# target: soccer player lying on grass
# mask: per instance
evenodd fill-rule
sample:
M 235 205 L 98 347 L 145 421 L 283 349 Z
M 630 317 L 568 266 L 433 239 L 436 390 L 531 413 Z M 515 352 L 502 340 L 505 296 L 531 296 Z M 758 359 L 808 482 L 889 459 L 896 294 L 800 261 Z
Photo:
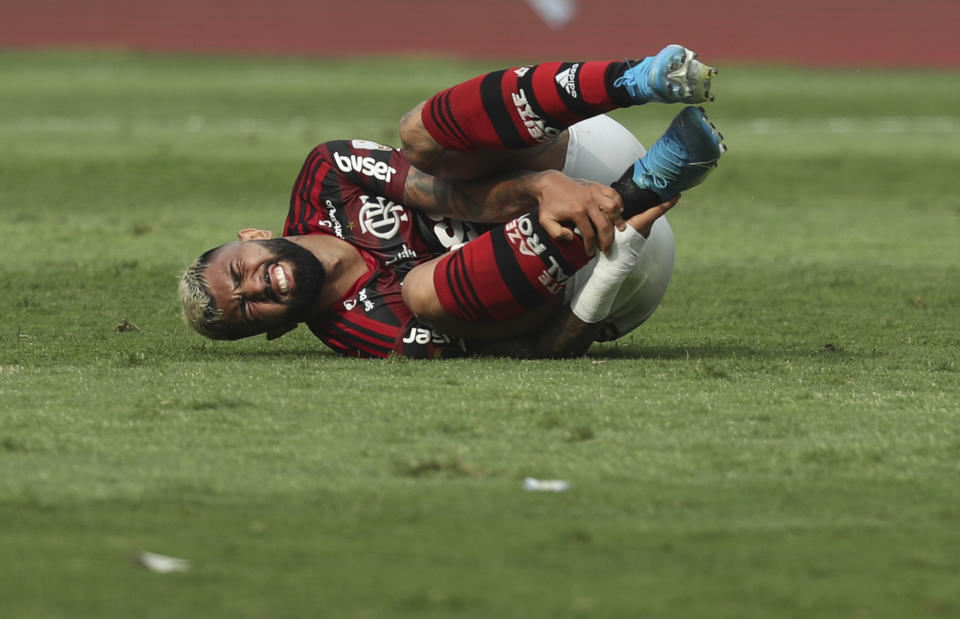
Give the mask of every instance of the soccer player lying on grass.
M 471 181 L 442 178 L 413 168 L 399 151 L 366 141 L 328 142 L 311 152 L 295 184 L 282 240 L 264 230 L 241 230 L 241 240 L 206 252 L 186 271 L 180 286 L 187 322 L 206 336 L 230 340 L 263 332 L 274 339 L 303 322 L 335 351 L 354 356 L 382 357 L 394 354 L 423 357 L 493 354 L 548 356 L 581 354 L 595 340 L 619 336 L 642 323 L 660 301 L 672 270 L 673 242 L 666 220 L 653 224 L 674 203 L 679 192 L 700 183 L 723 151 L 721 138 L 699 108 L 685 108 L 647 154 L 622 126 L 601 115 L 563 131 L 568 123 L 623 105 L 650 100 L 703 101 L 710 70 L 684 48 L 673 46 L 631 68 L 619 63 L 585 63 L 552 69 L 545 65 L 512 70 L 512 74 L 549 75 L 519 89 L 525 105 L 507 111 L 508 123 L 546 141 L 536 147 L 484 139 L 481 118 L 489 113 L 489 92 L 471 92 L 473 79 L 430 100 L 456 95 L 458 115 L 443 118 L 462 140 L 455 145 L 425 118 L 422 105 L 404 120 L 401 132 L 409 158 L 449 176 L 469 177 L 471 157 L 488 163 L 482 174 L 517 165 L 527 170 Z M 577 99 L 577 113 L 560 114 L 529 103 L 553 88 Z M 480 79 L 504 100 L 517 101 L 517 86 L 499 72 Z M 611 186 L 574 180 L 557 170 L 608 182 L 639 156 Z M 502 160 L 488 152 L 462 152 L 457 149 L 518 148 L 499 151 Z M 594 242 L 611 253 L 592 260 Z

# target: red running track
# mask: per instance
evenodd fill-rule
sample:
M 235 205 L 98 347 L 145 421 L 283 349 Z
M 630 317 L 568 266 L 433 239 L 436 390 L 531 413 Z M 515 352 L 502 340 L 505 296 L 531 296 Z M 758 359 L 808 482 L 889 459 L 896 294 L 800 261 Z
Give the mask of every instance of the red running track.
M 162 2 L 138 0 L 0 0 L 0 47 L 107 47 L 139 50 L 320 55 L 429 53 L 522 60 L 608 58 L 645 55 L 671 42 L 682 42 L 710 60 L 819 66 L 960 68 L 960 3 L 956 0 L 805 0 L 797 3 L 772 0 L 688 1 L 684 3 L 631 0 L 579 0 L 575 19 L 562 29 L 552 30 L 522 0 L 339 0 L 166 0 Z

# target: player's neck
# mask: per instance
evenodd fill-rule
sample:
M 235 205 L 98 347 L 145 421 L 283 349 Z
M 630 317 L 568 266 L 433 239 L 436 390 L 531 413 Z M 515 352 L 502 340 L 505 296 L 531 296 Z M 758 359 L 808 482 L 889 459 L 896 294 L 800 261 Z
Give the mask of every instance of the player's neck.
M 318 299 L 310 313 L 316 315 L 322 314 L 341 299 L 356 282 L 368 272 L 369 268 L 362 256 L 352 245 L 336 237 L 325 235 L 309 235 L 296 237 L 286 237 L 291 241 L 307 249 L 318 259 L 325 271 L 325 281 Z

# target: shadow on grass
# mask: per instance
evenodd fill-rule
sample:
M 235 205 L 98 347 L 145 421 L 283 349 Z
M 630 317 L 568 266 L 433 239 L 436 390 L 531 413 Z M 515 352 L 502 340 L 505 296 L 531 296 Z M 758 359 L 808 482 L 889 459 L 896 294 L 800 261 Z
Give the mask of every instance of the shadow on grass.
M 279 348 L 266 345 L 262 348 L 254 348 L 247 346 L 232 348 L 226 346 L 206 347 L 201 347 L 183 351 L 184 358 L 191 361 L 217 361 L 230 360 L 237 361 L 272 360 L 304 360 L 315 359 L 319 360 L 340 359 L 346 358 L 320 346 L 313 348 L 307 346 Z
M 887 352 L 878 350 L 866 351 L 849 351 L 830 344 L 822 345 L 812 344 L 808 347 L 762 347 L 733 344 L 703 344 L 686 346 L 682 345 L 672 346 L 599 346 L 592 349 L 588 354 L 590 358 L 608 359 L 687 360 L 718 359 L 761 359 L 774 360 L 804 358 L 820 358 L 826 360 L 872 359 L 885 356 Z
M 684 360 L 729 359 L 779 360 L 788 359 L 815 359 L 842 361 L 873 359 L 888 355 L 884 350 L 850 350 L 830 344 L 818 344 L 772 347 L 753 346 L 741 344 L 705 344 L 644 346 L 638 343 L 623 345 L 601 343 L 594 346 L 587 354 L 587 358 L 609 360 Z M 256 361 L 275 360 L 279 361 L 308 360 L 327 361 L 342 360 L 375 362 L 384 360 L 359 359 L 340 355 L 320 345 L 313 347 L 309 345 L 280 347 L 275 347 L 265 344 L 261 347 L 248 344 L 236 347 L 217 345 L 204 346 L 183 351 L 185 358 L 191 361 Z

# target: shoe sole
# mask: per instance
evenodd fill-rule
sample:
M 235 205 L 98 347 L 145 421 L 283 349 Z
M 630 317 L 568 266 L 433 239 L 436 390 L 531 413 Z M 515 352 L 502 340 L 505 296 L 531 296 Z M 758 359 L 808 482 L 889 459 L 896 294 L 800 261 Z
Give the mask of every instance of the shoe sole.
M 723 142 L 724 137 L 709 119 L 704 109 L 698 106 L 691 106 L 684 109 L 680 115 L 682 124 L 692 124 L 696 126 L 696 135 L 701 140 L 704 150 L 711 150 L 716 153 L 715 157 L 705 161 L 697 162 L 691 161 L 690 165 L 705 167 L 715 167 L 720 156 L 727 151 L 727 145 Z
M 691 103 L 712 102 L 716 98 L 710 91 L 712 81 L 718 74 L 718 70 L 697 60 L 698 54 L 684 47 L 682 57 L 678 56 L 671 63 L 666 77 L 671 86 L 672 94 L 678 102 Z

